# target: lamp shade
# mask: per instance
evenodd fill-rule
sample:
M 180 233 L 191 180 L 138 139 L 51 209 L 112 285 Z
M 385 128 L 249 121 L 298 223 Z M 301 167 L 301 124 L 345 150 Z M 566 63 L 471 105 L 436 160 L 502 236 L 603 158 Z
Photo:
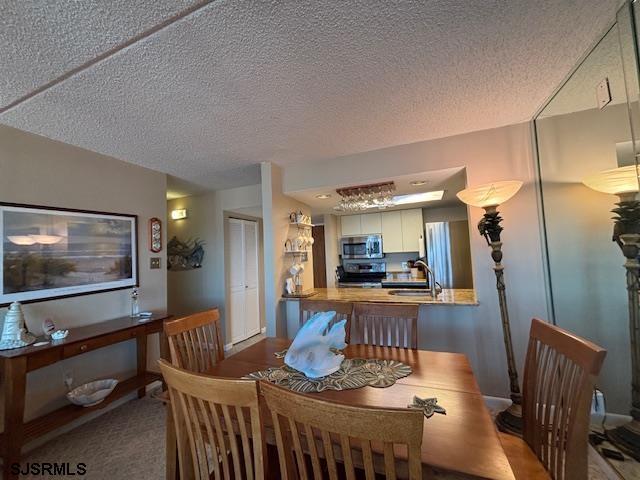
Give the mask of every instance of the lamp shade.
M 30 236 L 26 235 L 16 235 L 14 236 L 9 236 L 7 237 L 11 243 L 16 244 L 14 245 L 27 246 L 34 245 L 37 241 Z
M 638 176 L 635 164 L 632 165 L 603 171 L 586 177 L 582 180 L 583 184 L 590 188 L 599 192 L 617 195 L 627 193 L 639 192 Z
M 44 245 L 52 245 L 60 242 L 63 238 L 62 236 L 52 235 L 39 235 L 31 234 L 33 235 L 28 235 L 32 238 L 39 244 Z
M 510 181 L 503 181 L 484 184 L 468 188 L 457 193 L 457 197 L 467 205 L 484 208 L 486 207 L 497 206 L 508 200 L 518 192 L 524 182 L 512 180 Z

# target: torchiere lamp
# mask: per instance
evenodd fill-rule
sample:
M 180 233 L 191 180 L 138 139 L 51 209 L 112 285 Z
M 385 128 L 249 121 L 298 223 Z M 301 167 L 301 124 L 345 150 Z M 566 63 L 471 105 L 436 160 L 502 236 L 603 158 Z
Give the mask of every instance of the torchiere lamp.
M 503 228 L 500 224 L 502 220 L 497 210 L 498 206 L 508 200 L 518 192 L 522 185 L 522 181 L 501 181 L 468 188 L 458 193 L 457 197 L 467 205 L 483 208 L 486 212 L 478 224 L 478 231 L 486 240 L 491 249 L 491 256 L 495 263 L 494 270 L 496 278 L 504 341 L 506 351 L 508 372 L 510 383 L 510 397 L 513 403 L 509 408 L 499 413 L 496 418 L 496 424 L 500 430 L 518 435 L 522 435 L 522 399 L 511 337 L 510 324 L 507 306 L 504 276 L 504 268 L 502 264 L 502 244 L 500 236 Z
M 603 171 L 583 179 L 585 185 L 596 191 L 616 195 L 620 198 L 613 211 L 614 215 L 613 239 L 621 249 L 626 259 L 624 266 L 626 270 L 631 350 L 632 387 L 631 398 L 632 402 L 631 413 L 631 422 L 606 432 L 610 441 L 635 459 L 640 461 L 640 326 L 639 293 L 640 283 L 639 279 L 640 267 L 639 255 L 640 251 L 640 202 L 637 198 L 639 188 L 638 173 L 635 165 Z

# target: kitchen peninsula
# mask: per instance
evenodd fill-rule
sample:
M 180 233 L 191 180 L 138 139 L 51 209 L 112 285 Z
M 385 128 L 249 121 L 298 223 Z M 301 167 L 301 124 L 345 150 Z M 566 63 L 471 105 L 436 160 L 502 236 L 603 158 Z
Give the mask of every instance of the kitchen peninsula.
M 311 296 L 304 298 L 308 301 L 325 300 L 347 302 L 377 303 L 398 304 L 418 304 L 427 306 L 431 305 L 436 306 L 474 306 L 478 305 L 475 290 L 471 289 L 443 289 L 441 293 L 434 299 L 429 295 L 429 291 L 425 290 L 423 295 L 414 296 L 396 295 L 391 292 L 399 292 L 395 289 L 381 288 L 316 288 L 311 291 Z M 298 301 L 300 298 L 288 297 L 283 297 L 283 300 L 290 301 Z

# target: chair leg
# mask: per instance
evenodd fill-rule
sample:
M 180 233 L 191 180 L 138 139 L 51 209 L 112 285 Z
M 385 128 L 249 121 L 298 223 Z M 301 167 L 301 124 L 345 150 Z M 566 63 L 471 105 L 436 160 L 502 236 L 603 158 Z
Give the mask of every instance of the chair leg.
M 177 442 L 175 426 L 173 417 L 171 404 L 165 404 L 166 410 L 166 480 L 175 480 L 178 478 L 177 473 Z

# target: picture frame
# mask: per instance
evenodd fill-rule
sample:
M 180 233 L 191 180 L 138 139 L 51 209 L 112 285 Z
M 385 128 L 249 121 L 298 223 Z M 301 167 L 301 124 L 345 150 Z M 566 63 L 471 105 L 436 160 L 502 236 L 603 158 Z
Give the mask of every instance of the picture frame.
M 0 306 L 5 306 L 15 301 L 26 303 L 77 296 L 137 287 L 139 278 L 138 263 L 138 215 L 0 202 Z

